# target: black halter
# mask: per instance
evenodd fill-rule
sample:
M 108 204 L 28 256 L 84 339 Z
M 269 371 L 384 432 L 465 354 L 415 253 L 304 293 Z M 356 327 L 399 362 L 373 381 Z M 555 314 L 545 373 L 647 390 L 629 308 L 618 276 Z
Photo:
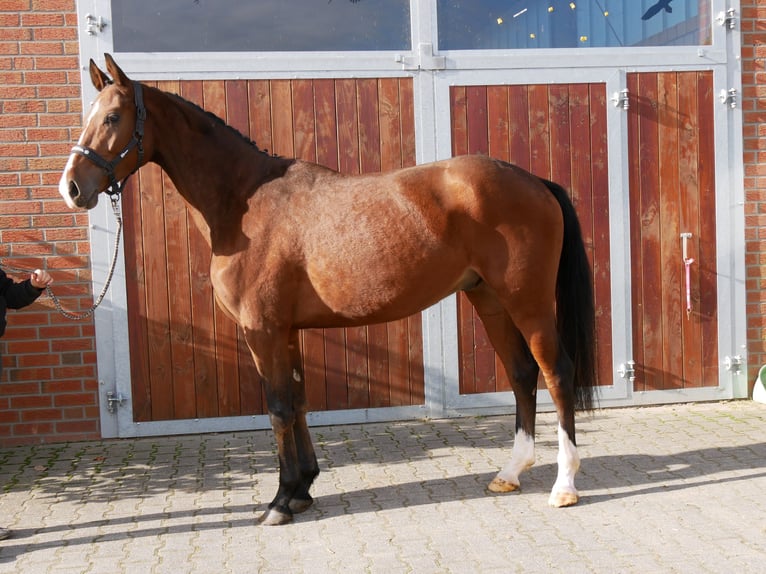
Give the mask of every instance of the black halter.
M 137 171 L 143 162 L 143 147 L 144 125 L 147 115 L 143 100 L 142 87 L 140 83 L 134 81 L 133 83 L 136 112 L 136 124 L 132 139 L 122 151 L 112 161 L 107 161 L 94 150 L 88 147 L 75 145 L 70 152 L 79 154 L 88 159 L 106 171 L 110 184 L 105 190 L 107 194 L 114 198 L 119 195 L 125 183 L 130 176 Z M 116 180 L 115 169 L 134 147 L 137 148 L 138 158 L 136 165 L 132 172 L 120 182 Z

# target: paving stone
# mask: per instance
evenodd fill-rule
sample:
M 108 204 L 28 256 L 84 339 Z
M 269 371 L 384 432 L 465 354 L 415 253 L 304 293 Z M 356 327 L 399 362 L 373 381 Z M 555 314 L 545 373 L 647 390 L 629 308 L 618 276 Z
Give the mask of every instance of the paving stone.
M 286 527 L 266 528 L 255 521 L 278 488 L 273 433 L 261 431 L 0 448 L 0 525 L 14 528 L 15 537 L 0 542 L 0 572 L 96 573 L 348 573 L 625 572 L 761 572 L 766 561 L 766 495 L 766 407 L 749 401 L 727 402 L 605 410 L 577 420 L 582 468 L 577 480 L 582 502 L 570 509 L 550 509 L 546 499 L 556 475 L 556 419 L 550 412 L 539 415 L 535 466 L 522 476 L 522 491 L 506 495 L 488 494 L 486 485 L 510 457 L 515 417 L 482 417 L 313 428 L 321 472 L 314 487 L 315 505 Z

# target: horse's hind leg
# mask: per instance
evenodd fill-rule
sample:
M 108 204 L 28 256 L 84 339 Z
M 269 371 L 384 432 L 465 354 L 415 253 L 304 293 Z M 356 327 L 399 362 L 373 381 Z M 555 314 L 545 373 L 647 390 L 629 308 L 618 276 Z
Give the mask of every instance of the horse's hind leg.
M 485 324 L 488 333 L 512 381 L 516 380 L 514 388 L 517 399 L 517 410 L 522 420 L 517 425 L 517 436 L 511 461 L 493 483 L 492 490 L 510 490 L 519 481 L 514 476 L 526 460 L 532 461 L 532 455 L 524 456 L 525 449 L 531 451 L 534 434 L 534 402 L 537 373 L 530 365 L 526 352 L 530 353 L 542 373 L 558 415 L 558 475 L 549 499 L 549 504 L 556 507 L 568 506 L 578 503 L 578 494 L 574 484 L 574 477 L 579 468 L 579 458 L 576 447 L 574 411 L 575 401 L 573 364 L 563 348 L 557 329 L 553 290 L 548 290 L 545 282 L 535 282 L 516 290 L 513 295 L 507 292 L 504 279 L 492 282 L 490 287 L 481 286 L 468 294 Z M 506 343 L 509 332 L 520 333 L 527 346 Z M 510 317 L 506 320 L 497 310 L 501 304 Z M 502 348 L 516 349 L 507 353 L 505 359 Z M 510 487 L 505 488 L 503 481 L 508 482 Z
M 535 451 L 536 387 L 539 369 L 519 331 L 491 288 L 484 283 L 475 289 L 466 293 L 481 319 L 490 340 L 505 369 L 516 398 L 516 414 L 515 437 L 510 460 L 489 484 L 488 489 L 493 492 L 511 492 L 520 488 L 519 475 L 535 463 Z
M 558 474 L 549 499 L 549 504 L 557 508 L 577 504 L 578 494 L 574 484 L 575 475 L 579 468 L 580 462 L 576 447 L 575 432 L 575 399 L 572 362 L 564 350 L 557 331 L 554 310 L 545 311 L 545 306 L 538 307 L 535 314 L 535 305 L 530 304 L 525 306 L 512 315 L 514 322 L 519 328 L 528 344 L 531 352 L 540 367 L 558 415 Z

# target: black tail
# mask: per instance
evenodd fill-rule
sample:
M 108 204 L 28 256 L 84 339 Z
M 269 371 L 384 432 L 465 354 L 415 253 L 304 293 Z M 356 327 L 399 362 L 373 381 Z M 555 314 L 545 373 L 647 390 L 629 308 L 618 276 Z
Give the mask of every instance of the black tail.
M 586 253 L 579 221 L 573 204 L 566 191 L 559 185 L 553 182 L 542 180 L 558 201 L 562 211 L 564 223 L 563 247 L 559 264 L 556 289 L 557 326 L 564 348 L 574 364 L 575 408 L 588 411 L 593 409 L 596 396 L 595 349 L 595 309 L 591 269 Z

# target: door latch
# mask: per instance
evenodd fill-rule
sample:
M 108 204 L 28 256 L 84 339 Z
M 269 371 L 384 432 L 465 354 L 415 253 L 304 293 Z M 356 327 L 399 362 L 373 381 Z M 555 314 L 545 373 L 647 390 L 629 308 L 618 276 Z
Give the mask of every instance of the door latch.
M 626 379 L 632 384 L 635 380 L 635 361 L 629 360 L 621 364 L 617 371 L 621 378 Z
M 734 8 L 730 8 L 723 12 L 719 13 L 716 19 L 719 25 L 729 30 L 735 30 L 737 21 L 736 11 Z
M 90 35 L 94 36 L 103 31 L 106 26 L 106 23 L 101 16 L 97 17 L 91 14 L 87 14 L 85 17 L 86 23 L 86 32 Z
M 719 94 L 719 101 L 723 104 L 727 105 L 733 109 L 737 107 L 737 88 L 730 88 L 729 90 L 722 89 Z
M 742 365 L 742 357 L 739 355 L 732 356 L 726 356 L 724 359 L 724 365 L 727 371 L 736 374 L 740 372 Z
M 126 397 L 121 393 L 114 391 L 108 391 L 106 394 L 107 408 L 108 412 L 112 414 L 116 413 L 118 407 L 122 406 L 123 402 L 125 403 Z
M 628 89 L 623 89 L 618 92 L 614 92 L 611 98 L 611 100 L 615 107 L 619 108 L 625 111 L 629 110 L 629 93 Z

